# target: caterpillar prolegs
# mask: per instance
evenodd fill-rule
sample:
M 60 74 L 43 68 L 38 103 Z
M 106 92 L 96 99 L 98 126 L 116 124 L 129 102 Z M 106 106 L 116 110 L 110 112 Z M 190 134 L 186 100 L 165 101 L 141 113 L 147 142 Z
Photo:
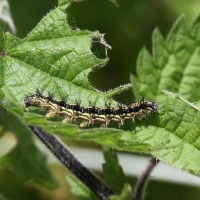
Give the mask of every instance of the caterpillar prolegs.
M 74 119 L 81 121 L 80 127 L 85 127 L 95 122 L 101 123 L 103 127 L 107 127 L 110 122 L 118 122 L 120 126 L 124 124 L 124 120 L 130 119 L 134 121 L 137 116 L 140 120 L 144 118 L 148 115 L 152 115 L 157 112 L 157 103 L 154 101 L 148 101 L 144 100 L 144 95 L 139 102 L 133 102 L 132 104 L 128 104 L 124 106 L 110 107 L 106 103 L 104 107 L 96 107 L 91 105 L 91 104 L 87 107 L 82 106 L 77 102 L 74 104 L 69 104 L 63 99 L 60 101 L 54 99 L 54 95 L 50 92 L 48 96 L 43 96 L 41 92 L 38 89 L 35 94 L 25 97 L 23 105 L 25 108 L 28 107 L 33 106 L 42 108 L 44 110 L 48 110 L 48 113 L 46 115 L 47 118 L 52 118 L 56 116 L 63 116 L 64 118 L 62 122 L 65 123 L 72 121 Z

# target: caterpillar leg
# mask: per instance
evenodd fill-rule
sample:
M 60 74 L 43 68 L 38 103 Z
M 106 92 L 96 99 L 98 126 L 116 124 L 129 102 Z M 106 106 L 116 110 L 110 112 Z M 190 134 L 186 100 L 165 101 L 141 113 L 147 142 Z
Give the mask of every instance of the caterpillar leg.
M 64 120 L 62 120 L 63 123 L 67 123 L 71 121 L 72 121 L 72 120 L 77 118 L 77 112 L 76 111 L 71 109 L 68 109 L 64 111 L 60 111 L 59 115 L 64 116 Z
M 58 115 L 56 111 L 52 111 L 54 112 L 50 112 L 46 114 L 47 119 L 48 118 L 52 118 Z
M 73 118 L 69 117 L 65 117 L 62 121 L 63 123 L 67 123 L 71 121 L 72 121 Z
M 135 124 L 135 119 L 134 121 L 135 117 L 134 113 L 132 116 L 130 113 L 124 116 L 124 120 L 128 119 L 132 119 L 132 120 Z
M 88 125 L 89 126 L 93 121 L 93 114 L 86 113 L 78 112 L 78 120 L 79 118 L 82 122 L 80 125 L 80 127 L 84 127 Z
M 109 116 L 107 115 L 96 115 L 98 114 L 94 115 L 94 121 L 97 121 L 101 123 L 103 125 L 100 127 L 107 127 L 107 126 L 110 122 Z
M 82 121 L 82 124 L 81 122 L 80 127 L 83 127 L 81 128 L 88 126 L 89 126 L 89 121 Z
M 123 127 L 123 122 L 124 120 L 122 116 L 118 115 L 113 115 L 111 119 L 112 121 L 120 123 L 119 124 L 119 128 L 122 124 Z

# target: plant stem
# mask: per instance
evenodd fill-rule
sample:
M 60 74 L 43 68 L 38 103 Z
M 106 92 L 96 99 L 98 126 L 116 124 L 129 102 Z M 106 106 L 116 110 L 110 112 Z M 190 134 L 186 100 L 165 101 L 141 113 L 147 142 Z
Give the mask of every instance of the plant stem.
M 148 165 L 146 169 L 139 180 L 136 190 L 135 200 L 141 200 L 143 195 L 143 192 L 149 176 L 151 172 L 158 162 L 156 158 L 153 158 L 149 164 Z
M 89 188 L 95 194 L 101 199 L 104 200 L 109 200 L 109 196 L 113 194 L 113 191 L 107 186 L 98 178 L 81 163 L 69 150 L 60 140 L 59 138 L 54 135 L 50 134 L 46 132 L 41 128 L 36 126 L 32 126 L 30 125 L 29 127 L 40 139 L 52 152 L 61 162 Z

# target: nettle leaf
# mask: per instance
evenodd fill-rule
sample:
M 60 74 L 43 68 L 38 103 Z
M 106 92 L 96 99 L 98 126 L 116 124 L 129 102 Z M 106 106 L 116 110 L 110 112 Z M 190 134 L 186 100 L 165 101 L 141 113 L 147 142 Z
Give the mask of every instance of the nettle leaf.
M 45 96 L 50 92 L 54 92 L 56 99 L 61 99 L 61 97 L 67 96 L 69 102 L 75 102 L 75 99 L 80 100 L 83 105 L 88 105 L 88 100 L 98 105 L 105 103 L 105 100 L 109 102 L 110 100 L 103 94 L 91 86 L 88 79 L 88 74 L 92 71 L 92 67 L 103 66 L 109 59 L 99 59 L 92 54 L 91 49 L 92 38 L 102 38 L 103 36 L 98 32 L 91 32 L 87 30 L 83 31 L 77 30 L 72 30 L 67 23 L 65 10 L 73 0 L 59 1 L 59 6 L 45 17 L 41 21 L 25 39 L 19 39 L 14 37 L 8 33 L 4 35 L 5 43 L 3 62 L 1 67 L 3 71 L 2 77 L 4 81 L 2 82 L 1 87 L 6 97 L 16 102 L 20 107 L 24 99 L 24 94 L 35 93 L 36 88 L 43 90 Z M 120 91 L 116 88 L 116 93 L 113 90 L 113 95 L 119 92 L 125 90 L 121 87 Z
M 19 143 L 7 154 L 0 158 L 0 163 L 2 166 L 9 167 L 20 180 L 24 182 L 30 179 L 48 188 L 52 189 L 58 187 L 55 181 L 47 167 L 45 163 L 46 159 L 45 157 L 39 150 L 35 145 L 32 138 L 31 133 L 26 126 L 24 126 L 22 122 L 18 119 L 14 113 L 10 111 L 5 109 L 1 104 L 0 107 L 0 126 L 3 132 L 9 131 L 14 133 Z
M 148 136 L 145 137 L 145 141 L 151 141 L 150 135 L 154 136 L 155 141 L 160 141 L 151 145 L 155 150 L 153 154 L 171 164 L 182 170 L 186 171 L 200 177 L 200 136 L 200 127 L 199 123 L 200 115 L 200 109 L 196 107 L 192 104 L 187 101 L 176 94 L 172 94 L 168 92 L 164 92 L 167 96 L 167 104 L 160 114 L 157 120 L 153 121 L 153 123 L 158 123 L 160 127 Z M 142 130 L 138 136 L 142 138 Z M 162 148 L 158 148 L 159 144 L 164 146 Z
M 73 175 L 68 175 L 67 178 L 67 180 L 71 188 L 71 192 L 75 195 L 77 196 L 82 200 L 99 200 L 99 198 L 84 184 L 75 176 Z
M 199 110 L 177 95 L 169 94 L 165 94 L 160 90 L 165 89 L 179 93 L 185 98 L 190 101 L 195 101 L 200 103 L 198 89 L 199 83 L 199 58 L 198 54 L 199 32 L 200 17 L 197 18 L 190 29 L 186 26 L 184 16 L 180 17 L 174 26 L 166 43 L 157 29 L 154 33 L 153 41 L 154 47 L 154 57 L 145 49 L 142 50 L 138 59 L 138 77 L 132 76 L 132 82 L 137 100 L 144 93 L 147 99 L 157 99 L 160 111 L 157 115 L 150 116 L 143 120 L 136 119 L 136 123 L 128 121 L 120 129 L 116 122 L 109 126 L 113 128 L 96 128 L 100 125 L 93 125 L 84 129 L 78 128 L 77 123 L 71 123 L 63 124 L 60 116 L 48 121 L 45 117 L 45 112 L 37 108 L 28 108 L 24 113 L 20 112 L 25 95 L 34 92 L 36 88 L 43 90 L 44 95 L 48 95 L 48 92 L 55 92 L 55 99 L 59 100 L 66 95 L 69 103 L 74 103 L 76 99 L 81 102 L 82 106 L 87 106 L 89 101 L 96 104 L 96 106 L 104 106 L 105 101 L 111 104 L 111 106 L 116 106 L 116 102 L 111 99 L 112 96 L 130 87 L 130 84 L 124 87 L 118 88 L 107 93 L 102 93 L 91 86 L 88 80 L 88 75 L 94 67 L 104 66 L 108 59 L 99 59 L 92 54 L 91 49 L 91 44 L 94 37 L 102 39 L 103 36 L 98 32 L 72 30 L 67 23 L 65 10 L 73 0 L 60 0 L 58 7 L 41 20 L 41 21 L 25 39 L 18 39 L 7 33 L 0 41 L 5 43 L 0 46 L 4 49 L 1 53 L 0 72 L 0 84 L 1 90 L 4 94 L 4 99 L 5 105 L 9 108 L 7 104 L 7 100 L 16 103 L 11 109 L 27 124 L 38 125 L 44 128 L 47 132 L 59 134 L 76 139 L 81 139 L 96 142 L 119 150 L 126 151 L 152 153 L 159 158 L 180 169 L 190 172 L 199 176 L 198 143 L 198 138 L 199 132 L 197 123 Z M 191 120 L 195 118 L 195 122 Z
M 0 74 L 0 86 L 5 95 L 5 99 L 14 102 L 18 106 L 22 108 L 23 101 L 26 95 L 35 93 L 36 88 L 42 90 L 44 95 L 48 95 L 48 92 L 53 92 L 55 95 L 55 99 L 59 100 L 63 97 L 67 97 L 68 103 L 75 103 L 76 100 L 80 101 L 82 106 L 88 106 L 90 101 L 97 106 L 105 106 L 105 101 L 116 107 L 116 102 L 112 101 L 111 97 L 131 87 L 131 84 L 103 93 L 97 90 L 90 85 L 88 78 L 88 74 L 96 67 L 102 67 L 109 59 L 100 59 L 93 55 L 91 51 L 91 47 L 93 39 L 98 38 L 103 41 L 103 35 L 98 32 L 93 32 L 86 30 L 82 31 L 78 30 L 72 30 L 67 23 L 66 14 L 65 10 L 73 0 L 60 0 L 58 7 L 41 20 L 41 21 L 26 38 L 22 39 L 16 38 L 7 32 L 1 42 L 6 41 L 1 45 L 4 47 L 1 53 Z M 77 125 L 71 123 L 65 124 L 61 123 L 61 118 L 58 117 L 52 120 L 47 121 L 45 117 L 45 113 L 36 108 L 28 108 L 25 113 L 20 116 L 27 124 L 38 125 L 42 127 L 47 131 L 53 133 L 58 133 L 69 137 L 78 138 L 79 134 L 75 135 L 77 132 Z M 105 138 L 104 132 L 99 132 L 98 140 L 105 140 L 100 137 Z
M 195 102 L 197 106 L 200 106 L 200 95 L 199 91 L 200 83 L 200 46 L 199 48 L 200 40 L 200 16 L 197 17 L 190 27 L 187 26 L 184 16 L 182 14 L 175 23 L 166 41 L 163 38 L 161 34 L 158 29 L 155 30 L 153 36 L 153 56 L 151 56 L 147 49 L 143 48 L 139 55 L 137 63 L 137 69 L 138 77 L 132 75 L 131 78 L 133 85 L 135 95 L 138 99 L 144 93 L 147 99 L 153 99 L 158 101 L 159 107 L 160 109 L 164 107 L 166 98 L 162 91 L 162 89 L 181 94 L 181 96 L 191 102 Z
M 166 107 L 156 116 L 150 119 L 148 119 L 150 123 L 140 123 L 136 126 L 132 132 L 127 132 L 122 136 L 121 140 L 126 140 L 130 142 L 132 140 L 140 140 L 147 144 L 151 144 L 150 152 L 158 158 L 176 167 L 181 170 L 186 171 L 200 177 L 200 127 L 199 123 L 200 117 L 200 109 L 196 107 L 181 97 L 180 95 L 167 92 L 163 92 L 166 96 Z
M 129 184 L 125 184 L 123 188 L 121 189 L 123 189 L 120 195 L 113 195 L 108 198 L 111 200 L 127 200 L 134 199 L 133 196 L 132 188 Z
M 117 193 L 120 193 L 126 182 L 126 176 L 125 176 L 122 168 L 119 164 L 118 162 L 118 158 L 116 152 L 113 151 L 109 148 L 105 147 L 103 148 L 104 154 L 104 156 L 106 163 L 103 163 L 103 169 L 106 176 L 106 180 L 105 180 L 108 185 L 109 186 L 110 186 L 113 191 Z
M 153 36 L 153 56 L 148 52 L 146 48 L 143 48 L 138 58 L 137 67 L 138 77 L 132 75 L 131 78 L 135 95 L 137 99 L 143 94 L 145 94 L 146 98 L 157 100 L 159 109 L 160 111 L 157 116 L 146 120 L 149 120 L 149 125 L 140 124 L 129 133 L 123 134 L 121 140 L 140 140 L 144 143 L 152 145 L 149 149 L 155 156 L 180 169 L 186 171 L 200 177 L 199 171 L 200 170 L 199 147 L 199 137 L 200 133 L 198 121 L 199 121 L 199 108 L 188 102 L 188 101 L 195 102 L 196 106 L 200 106 L 200 95 L 199 91 L 200 81 L 200 52 L 200 35 L 200 17 L 199 15 L 189 28 L 188 27 L 185 21 L 185 17 L 182 15 L 175 23 L 166 41 L 163 38 L 158 29 L 155 30 Z M 174 92 L 179 94 L 163 92 L 163 89 Z
M 95 129 L 87 134 L 82 133 L 76 124 L 71 123 L 63 124 L 60 117 L 50 120 L 46 120 L 45 112 L 37 108 L 29 108 L 24 111 L 22 105 L 26 95 L 35 93 L 36 88 L 42 90 L 44 95 L 48 95 L 48 92 L 54 92 L 55 98 L 59 100 L 63 97 L 67 97 L 68 103 L 74 103 L 77 99 L 84 106 L 88 105 L 90 101 L 97 106 L 104 106 L 105 101 L 115 106 L 116 102 L 112 101 L 111 97 L 131 87 L 131 84 L 103 93 L 97 90 L 91 86 L 88 79 L 88 75 L 94 67 L 102 67 L 109 59 L 100 59 L 94 56 L 91 50 L 92 40 L 98 37 L 102 42 L 103 35 L 98 32 L 93 32 L 86 30 L 82 31 L 78 30 L 72 30 L 67 23 L 66 14 L 65 10 L 73 0 L 60 0 L 58 7 L 44 17 L 25 39 L 16 38 L 9 33 L 4 34 L 0 29 L 0 60 L 0 87 L 1 103 L 9 110 L 16 114 L 17 117 L 28 125 L 37 125 L 42 127 L 48 132 L 67 136 L 73 138 L 91 140 L 108 145 L 113 144 L 121 138 L 121 130 L 117 130 L 113 129 L 111 134 L 102 130 L 95 133 Z M 43 183 L 43 178 L 39 179 L 36 175 L 35 179 L 31 175 L 31 168 L 29 174 L 23 167 L 17 166 L 15 161 L 19 155 L 22 157 L 20 164 L 27 162 L 26 166 L 31 164 L 29 157 L 23 159 L 23 153 L 29 152 L 31 156 L 34 150 L 36 155 L 39 154 L 33 144 L 30 146 L 25 146 L 21 147 L 20 144 L 31 143 L 22 137 L 18 137 L 18 146 L 11 152 L 1 159 L 1 164 L 12 168 L 20 178 L 21 180 L 25 181 L 31 178 L 37 182 L 49 187 L 54 187 L 47 181 Z M 43 162 L 40 154 L 38 157 L 32 156 L 33 166 L 39 158 Z M 21 133 L 26 135 L 26 127 L 23 123 L 19 123 L 23 130 Z M 39 171 L 45 175 L 49 174 L 39 165 L 40 167 Z M 2 121 L 2 125 L 5 126 L 4 121 Z M 8 119 L 11 125 L 12 120 Z M 17 132 L 12 132 L 17 135 Z M 54 185 L 53 179 L 52 184 Z

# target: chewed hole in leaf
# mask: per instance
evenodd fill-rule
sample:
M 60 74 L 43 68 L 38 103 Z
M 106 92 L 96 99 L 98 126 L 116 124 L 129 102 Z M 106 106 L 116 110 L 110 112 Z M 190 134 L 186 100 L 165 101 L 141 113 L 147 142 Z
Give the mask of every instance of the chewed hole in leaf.
M 104 38 L 104 34 L 99 35 L 101 36 L 93 37 L 91 39 L 91 50 L 93 54 L 94 55 L 98 58 L 100 59 L 104 59 L 107 58 L 107 49 L 111 49 L 111 46 L 107 44 Z M 76 24 L 76 20 L 74 16 L 74 15 L 71 14 L 69 10 L 70 10 L 70 7 L 68 7 L 66 11 L 67 17 L 66 19 L 69 26 L 72 30 L 75 30 L 80 31 Z M 84 28 L 81 28 L 82 30 L 85 30 L 85 26 Z
M 76 26 L 76 21 L 73 15 L 72 16 L 68 10 L 67 8 L 66 13 L 67 15 L 66 19 L 69 26 L 72 30 L 77 30 L 78 28 Z
M 101 59 L 105 59 L 106 56 L 107 58 L 107 49 L 110 48 L 111 48 L 105 41 L 103 36 L 105 35 L 101 35 L 100 37 L 95 37 L 91 38 L 91 50 L 94 55 L 98 58 Z

